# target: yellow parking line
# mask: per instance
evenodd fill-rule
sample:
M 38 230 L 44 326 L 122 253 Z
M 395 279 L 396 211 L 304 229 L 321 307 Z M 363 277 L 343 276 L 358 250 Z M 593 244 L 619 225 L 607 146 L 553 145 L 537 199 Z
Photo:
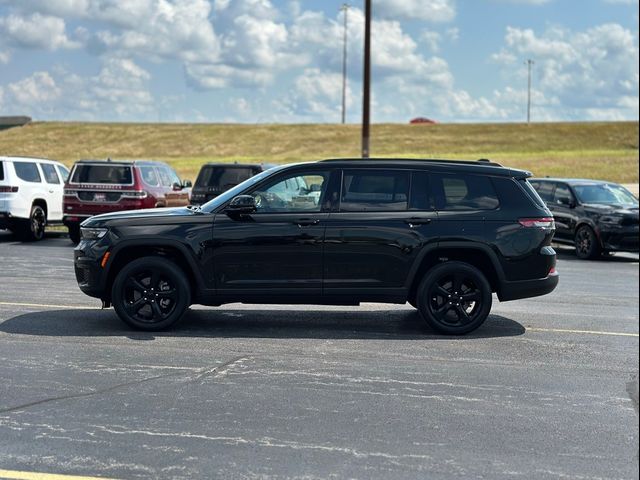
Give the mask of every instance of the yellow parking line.
M 6 302 L 0 302 L 0 306 L 22 306 L 26 307 L 47 308 L 74 309 L 100 309 L 100 307 L 84 306 L 76 306 L 64 305 L 42 304 L 28 303 Z
M 45 473 L 5 470 L 0 469 L 0 478 L 4 479 L 21 480 L 110 480 L 103 477 L 76 476 L 74 475 L 50 474 Z
M 532 332 L 539 332 L 562 333 L 573 333 L 586 334 L 597 335 L 618 336 L 639 337 L 639 334 L 635 333 L 610 332 L 602 331 L 581 330 L 563 329 L 555 329 L 537 328 L 533 328 L 527 327 L 526 330 Z

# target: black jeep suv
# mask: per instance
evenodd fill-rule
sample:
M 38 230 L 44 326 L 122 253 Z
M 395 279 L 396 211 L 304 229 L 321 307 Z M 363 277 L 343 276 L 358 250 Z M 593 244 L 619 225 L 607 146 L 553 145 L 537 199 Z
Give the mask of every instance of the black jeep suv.
M 160 330 L 177 322 L 192 303 L 218 306 L 227 303 L 357 305 L 361 302 L 408 303 L 416 307 L 431 327 L 446 334 L 463 334 L 480 327 L 490 312 L 493 291 L 501 301 L 547 294 L 557 286 L 556 254 L 550 245 L 555 228 L 550 212 L 527 180 L 528 172 L 510 169 L 487 161 L 397 160 L 355 160 L 331 160 L 277 167 L 256 175 L 200 207 L 147 210 L 98 215 L 82 223 L 82 240 L 75 250 L 76 277 L 83 293 L 102 299 L 105 306 L 113 305 L 119 317 L 135 329 Z

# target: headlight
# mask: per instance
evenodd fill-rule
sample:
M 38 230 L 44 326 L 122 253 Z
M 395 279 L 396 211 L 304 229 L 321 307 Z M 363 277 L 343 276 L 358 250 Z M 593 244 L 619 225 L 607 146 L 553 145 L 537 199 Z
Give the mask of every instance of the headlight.
M 89 228 L 81 227 L 81 235 L 83 239 L 88 240 L 95 240 L 103 238 L 107 233 L 109 229 L 103 228 Z

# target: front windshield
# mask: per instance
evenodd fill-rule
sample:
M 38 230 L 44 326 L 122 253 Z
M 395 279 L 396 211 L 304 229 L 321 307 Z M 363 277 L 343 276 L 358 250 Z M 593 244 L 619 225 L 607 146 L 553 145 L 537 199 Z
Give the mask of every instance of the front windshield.
M 586 184 L 584 185 L 575 185 L 574 189 L 581 203 L 594 204 L 616 204 L 623 205 L 638 206 L 638 201 L 627 189 L 615 184 Z
M 285 167 L 283 166 L 279 166 L 265 171 L 248 179 L 223 193 L 201 206 L 202 211 L 210 213 L 217 209 L 217 208 L 230 200 L 234 197 L 240 194 L 249 187 L 278 171 Z

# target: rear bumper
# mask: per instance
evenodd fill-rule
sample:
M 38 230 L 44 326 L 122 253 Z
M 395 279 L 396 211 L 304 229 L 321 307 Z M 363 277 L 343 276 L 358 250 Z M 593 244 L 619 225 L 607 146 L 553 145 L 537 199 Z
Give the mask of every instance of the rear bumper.
M 13 222 L 12 221 L 12 217 L 10 213 L 6 212 L 0 212 L 0 229 L 5 229 L 10 228 Z
M 503 302 L 508 301 L 545 295 L 552 292 L 557 286 L 559 282 L 559 274 L 555 272 L 541 279 L 507 282 L 509 281 L 502 282 L 500 290 L 497 292 L 499 300 Z

